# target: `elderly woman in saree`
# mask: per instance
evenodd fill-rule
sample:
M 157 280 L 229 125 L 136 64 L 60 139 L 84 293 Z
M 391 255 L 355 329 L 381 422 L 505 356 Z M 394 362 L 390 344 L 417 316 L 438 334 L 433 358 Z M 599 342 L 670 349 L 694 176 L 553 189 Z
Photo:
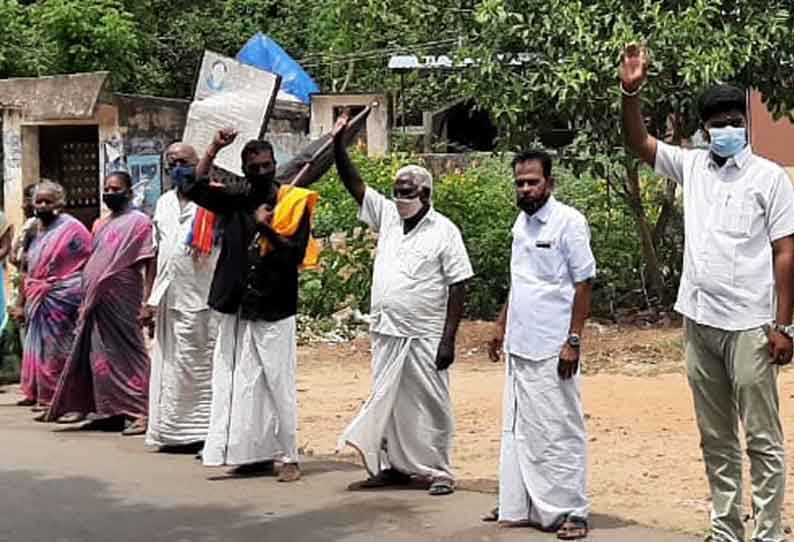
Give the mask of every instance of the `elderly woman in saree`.
M 93 229 L 93 250 L 83 270 L 84 297 L 79 310 L 75 343 L 60 378 L 54 397 L 47 414 L 47 420 L 68 423 L 82 421 L 89 413 L 93 413 L 92 420 L 84 429 L 119 430 L 125 435 L 145 434 L 147 424 L 148 390 L 150 364 L 141 325 L 149 325 L 142 301 L 149 297 L 154 275 L 155 249 L 153 241 L 153 225 L 148 216 L 131 207 L 132 179 L 126 172 L 114 172 L 104 180 L 103 202 L 112 211 L 109 216 L 96 222 Z
M 36 233 L 26 252 L 27 271 L 16 306 L 11 312 L 18 319 L 23 318 L 28 323 L 23 352 L 21 383 L 24 400 L 45 411 L 51 401 L 61 372 L 68 358 L 74 341 L 76 316 L 83 294 L 81 272 L 90 254 L 91 236 L 83 224 L 73 217 L 62 212 L 66 198 L 64 189 L 59 183 L 44 181 L 36 185 L 33 198 L 36 218 L 40 221 Z M 41 414 L 36 420 L 42 421 L 45 414 Z

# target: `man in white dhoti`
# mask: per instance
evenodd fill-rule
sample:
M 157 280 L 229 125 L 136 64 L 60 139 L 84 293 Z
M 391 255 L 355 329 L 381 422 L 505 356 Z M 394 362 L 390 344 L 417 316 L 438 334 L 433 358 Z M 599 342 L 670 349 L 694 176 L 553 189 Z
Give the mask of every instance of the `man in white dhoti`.
M 155 339 L 152 350 L 149 401 L 149 413 L 146 443 L 166 451 L 198 451 L 204 443 L 209 423 L 211 396 L 212 354 L 217 333 L 217 321 L 208 305 L 207 300 L 218 251 L 211 245 L 208 253 L 201 253 L 188 244 L 198 207 L 182 194 L 185 167 L 197 166 L 198 157 L 194 148 L 183 143 L 175 143 L 166 150 L 164 158 L 174 186 L 158 200 L 153 219 L 158 250 L 156 278 L 147 304 L 150 311 L 156 312 Z
M 347 443 L 360 452 L 371 478 L 353 487 L 378 487 L 407 484 L 414 477 L 429 481 L 431 494 L 442 495 L 454 492 L 454 479 L 450 466 L 450 453 L 453 430 L 448 368 L 454 360 L 455 339 L 464 304 L 466 281 L 474 275 L 460 232 L 452 222 L 431 207 L 432 177 L 424 168 L 409 165 L 397 172 L 394 185 L 394 200 L 390 200 L 365 185 L 346 152 L 342 141 L 347 120 L 343 115 L 335 130 L 334 147 L 337 169 L 346 187 L 360 207 L 359 218 L 379 235 L 372 285 L 372 355 L 373 393 L 339 440 L 339 449 Z
M 518 208 L 522 210 L 513 227 L 510 295 L 497 323 L 494 337 L 490 344 L 491 360 L 499 361 L 503 345 L 507 358 L 503 411 L 498 520 L 508 524 L 528 524 L 547 530 L 556 530 L 559 539 L 573 539 L 586 537 L 589 505 L 586 493 L 586 434 L 578 377 L 581 334 L 589 312 L 592 284 L 596 271 L 587 221 L 578 211 L 555 200 L 552 193 L 554 183 L 549 155 L 540 150 L 516 155 L 513 166 Z
M 198 168 L 199 175 L 189 176 L 185 184 L 185 195 L 214 214 L 222 228 L 221 249 L 209 296 L 209 305 L 220 313 L 218 338 L 214 354 L 212 383 L 213 395 L 209 431 L 203 454 L 204 466 L 235 465 L 235 474 L 257 474 L 273 472 L 275 460 L 282 462 L 279 481 L 292 482 L 300 478 L 297 447 L 296 324 L 299 267 L 305 262 L 310 242 L 310 215 L 318 194 L 297 187 L 279 186 L 275 179 L 276 164 L 272 146 L 266 141 L 252 140 L 243 147 L 241 158 L 246 180 L 245 189 L 237 190 L 211 182 L 207 175 L 215 154 L 234 140 L 236 133 L 232 130 L 221 130 Z

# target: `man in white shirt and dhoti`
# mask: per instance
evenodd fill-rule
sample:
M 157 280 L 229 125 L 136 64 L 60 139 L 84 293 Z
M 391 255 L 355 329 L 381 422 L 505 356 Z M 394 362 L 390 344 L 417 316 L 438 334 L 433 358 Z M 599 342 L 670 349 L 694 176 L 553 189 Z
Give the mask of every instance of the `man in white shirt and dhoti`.
M 181 195 L 182 167 L 196 167 L 198 159 L 195 149 L 187 144 L 175 143 L 168 148 L 165 154 L 165 161 L 174 186 L 158 200 L 153 220 L 155 227 L 158 250 L 156 279 L 148 303 L 151 311 L 156 311 L 155 340 L 153 344 L 149 400 L 149 413 L 146 443 L 164 451 L 198 449 L 203 445 L 208 429 L 211 401 L 212 356 L 217 332 L 217 323 L 212 310 L 208 307 L 207 300 L 218 251 L 212 244 L 206 254 L 189 244 L 198 206 Z
M 388 199 L 363 183 L 342 144 L 346 121 L 344 115 L 337 124 L 334 136 L 336 165 L 343 182 L 360 207 L 359 218 L 379 235 L 373 273 L 371 318 L 373 383 L 371 396 L 340 438 L 339 447 L 350 445 L 360 452 L 370 478 L 350 488 L 370 488 L 409 484 L 414 480 L 430 482 L 430 494 L 443 495 L 454 492 L 454 477 L 451 471 L 450 454 L 454 426 L 450 396 L 448 368 L 454 360 L 455 339 L 464 304 L 466 282 L 474 275 L 459 229 L 431 206 L 432 178 L 428 171 L 418 166 L 407 166 L 396 173 L 392 199 Z
M 502 524 L 525 525 L 556 531 L 559 539 L 574 539 L 587 537 L 589 505 L 586 493 L 586 431 L 580 393 L 579 370 L 581 336 L 590 308 L 592 282 L 596 273 L 596 265 L 590 246 L 589 226 L 584 216 L 576 210 L 556 200 L 552 194 L 554 185 L 551 157 L 542 150 L 517 154 L 513 162 L 517 204 L 521 211 L 512 229 L 511 279 L 509 299 L 499 318 L 490 347 L 491 360 L 499 361 L 503 348 L 506 355 L 506 375 L 503 399 L 503 417 L 497 518 Z

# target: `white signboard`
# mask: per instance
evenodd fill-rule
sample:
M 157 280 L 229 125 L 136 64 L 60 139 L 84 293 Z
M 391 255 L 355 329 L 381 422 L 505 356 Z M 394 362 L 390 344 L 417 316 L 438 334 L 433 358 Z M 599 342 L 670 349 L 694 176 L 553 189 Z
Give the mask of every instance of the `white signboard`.
M 236 60 L 205 50 L 193 101 L 190 106 L 183 136 L 183 141 L 195 147 L 201 157 L 219 129 L 229 127 L 239 131 L 236 140 L 217 155 L 214 165 L 242 177 L 240 153 L 244 145 L 251 139 L 258 139 L 263 132 L 266 122 L 280 85 L 281 76 L 237 62 Z

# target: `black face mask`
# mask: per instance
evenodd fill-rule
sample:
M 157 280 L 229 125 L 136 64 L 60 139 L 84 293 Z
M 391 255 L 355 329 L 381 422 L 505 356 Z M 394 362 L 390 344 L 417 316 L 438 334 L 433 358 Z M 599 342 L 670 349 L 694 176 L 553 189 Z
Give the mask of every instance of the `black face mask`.
M 112 193 L 108 192 L 104 192 L 102 196 L 103 201 L 112 212 L 117 212 L 125 208 L 129 202 L 129 194 L 126 192 L 118 192 Z
M 253 186 L 258 184 L 267 185 L 271 184 L 275 178 L 275 170 L 271 169 L 269 170 L 260 170 L 256 171 L 246 172 L 246 180 Z
M 266 173 L 258 173 L 245 177 L 249 185 L 249 194 L 256 203 L 260 203 L 271 199 L 276 195 L 277 185 L 275 181 L 275 172 L 272 170 Z
M 521 199 L 517 200 L 517 205 L 519 208 L 530 216 L 534 214 L 544 206 L 548 200 L 551 194 L 547 194 L 539 199 L 534 200 L 532 199 Z
M 34 212 L 36 217 L 44 224 L 48 224 L 54 221 L 57 216 L 57 211 L 50 209 L 48 210 L 35 210 Z

